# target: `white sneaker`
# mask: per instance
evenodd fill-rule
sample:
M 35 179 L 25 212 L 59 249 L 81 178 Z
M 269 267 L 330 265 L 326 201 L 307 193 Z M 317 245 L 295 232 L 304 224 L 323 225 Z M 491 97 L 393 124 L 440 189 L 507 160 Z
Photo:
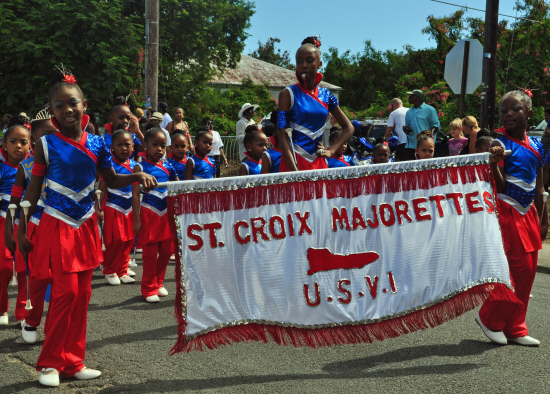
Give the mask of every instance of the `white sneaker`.
M 59 386 L 59 374 L 57 370 L 53 368 L 43 368 L 40 374 L 39 379 L 39 383 L 45 386 L 53 387 L 58 386 Z
M 136 249 L 136 253 L 141 253 L 144 251 L 142 249 L 138 248 Z
M 9 320 L 8 315 L 4 315 L 6 316 L 0 316 L 0 326 L 4 325 L 8 325 L 9 324 Z
M 170 257 L 170 261 L 176 261 L 176 256 L 175 255 L 171 255 Z
M 489 329 L 481 322 L 479 314 L 479 312 L 475 318 L 475 320 L 482 329 L 484 333 L 491 341 L 496 343 L 500 345 L 507 345 L 508 341 L 506 337 L 502 331 L 493 331 Z
M 129 269 L 127 269 L 127 275 L 132 277 L 135 276 L 136 276 L 136 274 L 133 270 Z
M 36 327 L 33 327 L 28 324 L 27 324 L 25 320 L 24 319 L 21 323 L 22 329 L 22 337 L 25 342 L 25 343 L 32 344 L 36 343 L 38 339 L 38 332 Z
M 163 297 L 168 296 L 169 293 L 168 292 L 164 286 L 161 286 L 158 291 L 158 295 L 159 297 Z
M 136 280 L 127 275 L 124 275 L 120 277 L 120 282 L 127 284 L 130 283 L 134 283 Z
M 540 341 L 536 340 L 536 339 L 529 336 L 522 336 L 524 337 L 512 338 L 508 338 L 508 341 L 519 344 L 519 345 L 528 346 L 538 346 L 540 345 Z
M 146 302 L 151 303 L 156 303 L 160 301 L 159 297 L 156 295 L 151 295 L 153 296 L 146 297 L 145 300 Z
M 130 267 L 137 267 L 137 264 L 135 260 L 134 259 L 130 259 L 129 264 Z
M 117 275 L 118 274 L 108 274 L 110 275 L 106 275 L 105 278 L 109 284 L 114 286 L 118 285 L 122 284 L 121 283 Z
M 77 372 L 73 377 L 80 380 L 88 380 L 93 379 L 98 377 L 102 374 L 99 370 L 95 370 L 90 368 L 84 367 L 84 368 Z

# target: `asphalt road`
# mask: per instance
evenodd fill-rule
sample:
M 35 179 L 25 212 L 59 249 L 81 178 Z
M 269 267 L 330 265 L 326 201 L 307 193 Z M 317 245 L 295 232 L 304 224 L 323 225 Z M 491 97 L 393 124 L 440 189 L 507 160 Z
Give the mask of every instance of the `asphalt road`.
M 319 349 L 283 347 L 273 344 L 243 343 L 208 351 L 167 356 L 176 339 L 176 326 L 173 310 L 175 288 L 173 263 L 169 266 L 166 285 L 170 295 L 157 304 L 145 304 L 140 296 L 139 283 L 110 287 L 97 270 L 93 280 L 93 291 L 89 312 L 86 365 L 104 372 L 100 378 L 89 381 L 63 379 L 58 389 L 45 389 L 38 384 L 38 374 L 34 368 L 43 338 L 42 332 L 36 346 L 22 343 L 19 326 L 14 323 L 12 313 L 10 326 L 0 328 L 0 393 L 23 392 L 103 393 L 212 392 L 313 392 L 317 393 L 352 392 L 401 393 L 550 393 L 550 275 L 544 272 L 544 265 L 550 266 L 550 261 L 544 256 L 543 269 L 537 274 L 527 320 L 531 335 L 543 341 L 539 348 L 529 348 L 513 345 L 501 347 L 490 344 L 474 321 L 474 311 L 440 327 L 373 344 L 339 346 Z M 10 289 L 10 302 L 15 301 L 15 288 Z M 135 270 L 141 277 L 141 265 Z

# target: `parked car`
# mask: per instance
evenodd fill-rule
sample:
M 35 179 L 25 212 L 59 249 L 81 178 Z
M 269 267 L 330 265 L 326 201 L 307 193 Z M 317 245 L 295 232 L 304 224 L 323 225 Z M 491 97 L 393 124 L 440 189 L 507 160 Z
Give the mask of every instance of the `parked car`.
M 544 120 L 536 126 L 533 126 L 528 130 L 527 135 L 531 137 L 533 137 L 539 140 L 540 141 L 544 133 L 547 126 L 547 122 Z

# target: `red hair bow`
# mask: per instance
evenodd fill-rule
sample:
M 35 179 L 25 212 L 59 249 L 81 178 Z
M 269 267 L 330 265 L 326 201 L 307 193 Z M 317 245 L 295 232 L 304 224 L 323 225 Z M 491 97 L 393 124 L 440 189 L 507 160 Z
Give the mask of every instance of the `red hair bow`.
M 64 74 L 64 77 L 62 81 L 68 83 L 72 84 L 76 84 L 77 82 L 74 76 L 72 75 L 69 76 L 69 75 Z
M 321 42 L 319 40 L 315 39 L 314 40 L 314 46 L 318 48 L 321 46 Z
M 31 130 L 31 124 L 29 123 L 25 123 L 23 126 L 27 128 L 29 130 Z
M 525 92 L 531 99 L 533 96 L 532 90 L 528 89 L 525 89 Z

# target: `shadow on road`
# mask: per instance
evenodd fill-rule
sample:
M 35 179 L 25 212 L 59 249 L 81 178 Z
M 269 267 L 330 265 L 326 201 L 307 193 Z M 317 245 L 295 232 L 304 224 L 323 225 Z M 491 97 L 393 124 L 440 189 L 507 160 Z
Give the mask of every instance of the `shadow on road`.
M 96 350 L 108 345 L 125 343 L 151 341 L 171 340 L 175 342 L 177 338 L 177 329 L 175 321 L 174 325 L 151 330 L 148 330 L 139 332 L 125 333 L 121 335 L 108 337 L 104 339 L 88 341 L 86 344 L 86 351 Z
M 411 361 L 434 356 L 441 357 L 464 357 L 480 355 L 489 350 L 497 349 L 497 346 L 487 342 L 472 340 L 463 340 L 457 345 L 428 345 L 404 348 L 378 355 L 356 359 L 337 362 L 325 365 L 322 369 L 325 372 L 330 373 L 347 374 L 360 373 L 368 369 L 376 367 L 382 364 L 390 364 L 398 362 Z M 473 364 L 463 364 L 467 366 Z
M 202 379 L 163 380 L 153 380 L 143 383 L 132 385 L 115 386 L 106 388 L 100 391 L 103 393 L 115 393 L 124 392 L 141 393 L 192 390 L 216 389 L 241 385 L 262 384 L 280 382 L 327 379 L 380 378 L 436 374 L 446 375 L 465 372 L 480 368 L 486 366 L 483 364 L 477 364 L 468 363 L 464 364 L 449 364 L 429 366 L 422 366 L 379 370 L 352 376 L 348 374 L 314 373 L 305 374 L 269 375 L 259 375 L 226 377 Z

